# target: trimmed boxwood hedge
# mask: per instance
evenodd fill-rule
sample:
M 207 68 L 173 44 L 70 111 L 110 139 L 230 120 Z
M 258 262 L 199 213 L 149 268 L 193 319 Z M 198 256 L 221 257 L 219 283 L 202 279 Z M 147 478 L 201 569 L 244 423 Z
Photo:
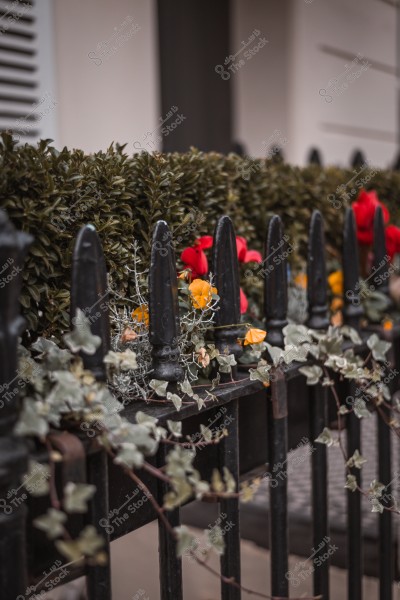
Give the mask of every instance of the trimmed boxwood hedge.
M 85 154 L 82 150 L 55 149 L 49 140 L 43 140 L 37 146 L 25 145 L 18 148 L 9 134 L 2 134 L 0 145 L 0 207 L 6 210 L 16 227 L 33 234 L 36 238 L 25 267 L 22 302 L 30 331 L 48 335 L 67 326 L 68 318 L 71 255 L 75 237 L 80 227 L 87 222 L 93 223 L 99 232 L 114 287 L 124 294 L 129 294 L 129 276 L 126 269 L 132 262 L 132 240 L 136 239 L 140 243 L 144 266 L 148 261 L 152 231 L 157 220 L 163 217 L 178 234 L 177 255 L 198 236 L 212 233 L 218 216 L 227 214 L 232 217 L 237 234 L 246 237 L 251 248 L 262 250 L 268 218 L 275 212 L 281 216 L 290 239 L 300 242 L 300 252 L 296 252 L 296 258 L 304 254 L 309 219 L 313 209 L 320 208 L 325 218 L 328 248 L 339 253 L 345 201 L 338 204 L 337 188 L 355 176 L 351 170 L 313 166 L 301 168 L 283 164 L 277 160 L 252 160 L 232 154 L 203 153 L 194 149 L 187 153 L 126 155 L 123 145 L 112 145 L 104 152 Z M 374 187 L 390 209 L 393 222 L 399 222 L 400 172 L 380 171 L 372 174 L 366 188 Z M 185 225 L 194 209 L 205 218 L 193 231 Z M 347 190 L 347 200 L 356 198 Z M 352 184 L 356 193 L 357 176 Z M 365 170 L 358 179 L 367 176 Z

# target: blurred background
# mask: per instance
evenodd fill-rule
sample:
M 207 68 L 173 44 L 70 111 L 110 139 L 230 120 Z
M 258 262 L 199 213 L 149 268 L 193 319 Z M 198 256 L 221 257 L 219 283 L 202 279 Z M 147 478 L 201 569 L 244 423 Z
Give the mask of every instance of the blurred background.
M 199 2 L 183 0 L 0 0 L 0 129 L 12 130 L 21 142 L 51 137 L 58 148 L 65 145 L 91 152 L 107 148 L 112 141 L 127 145 L 127 152 L 145 150 L 186 151 L 191 145 L 205 151 L 236 152 L 262 157 L 278 146 L 288 162 L 303 165 L 309 161 L 312 148 L 318 148 L 322 163 L 348 166 L 358 148 L 374 167 L 392 167 L 398 159 L 400 143 L 400 9 L 398 0 L 203 0 Z

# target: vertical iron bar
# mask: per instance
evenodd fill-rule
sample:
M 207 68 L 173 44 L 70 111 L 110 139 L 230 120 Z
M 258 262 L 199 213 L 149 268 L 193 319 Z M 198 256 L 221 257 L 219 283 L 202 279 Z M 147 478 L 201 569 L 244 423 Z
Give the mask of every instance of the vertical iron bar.
M 164 525 L 159 519 L 159 557 L 160 579 L 160 600 L 182 600 L 183 596 L 182 575 L 182 558 L 176 557 L 176 542 L 166 530 Z M 178 507 L 175 509 L 164 514 L 172 527 L 178 527 L 180 524 L 180 511 Z M 166 444 L 161 444 L 157 455 L 158 467 L 165 465 L 166 456 L 169 449 Z M 162 506 L 162 499 L 169 490 L 169 486 L 159 479 L 158 486 L 158 491 L 160 498 L 160 503 Z
M 268 333 L 268 340 L 272 345 L 283 347 L 284 343 L 282 330 L 287 323 L 287 280 L 286 239 L 283 235 L 282 223 L 280 217 L 274 215 L 269 223 L 265 249 L 265 259 L 263 263 L 265 276 L 264 298 L 266 325 Z M 271 571 L 271 596 L 287 597 L 289 589 L 288 570 L 288 527 L 287 504 L 287 473 L 279 471 L 275 477 L 276 486 L 270 485 L 270 504 L 269 511 L 270 529 Z M 269 473 L 273 472 L 274 465 L 286 464 L 288 444 L 287 423 L 287 386 L 283 367 L 278 367 L 271 375 L 271 384 L 270 391 L 265 391 L 268 395 L 267 408 L 268 453 Z M 276 249 L 282 247 L 282 255 L 276 253 Z
M 387 253 L 386 247 L 384 219 L 382 208 L 378 206 L 375 211 L 374 218 L 374 231 L 373 254 L 373 268 L 372 266 L 373 277 L 372 281 L 375 289 L 384 294 L 389 298 L 389 276 L 390 258 Z
M 379 516 L 379 563 L 380 585 L 380 600 L 391 600 L 392 596 L 393 564 L 392 515 L 390 511 L 385 510 Z M 375 210 L 374 223 L 374 238 L 373 249 L 374 257 L 373 270 L 381 277 L 374 277 L 374 283 L 381 293 L 389 295 L 389 268 L 390 264 L 386 249 L 383 210 L 379 207 Z M 386 486 L 391 482 L 391 443 L 390 430 L 384 421 L 383 416 L 378 414 L 378 477 L 380 482 Z M 390 411 L 384 407 L 380 408 L 386 418 L 390 418 Z M 391 367 L 393 367 L 393 348 L 391 354 Z M 385 374 L 388 369 L 385 365 Z
M 344 323 L 358 330 L 360 329 L 360 320 L 363 315 L 363 310 L 361 304 L 359 284 L 359 269 L 358 250 L 354 214 L 353 209 L 347 208 L 345 218 L 343 248 L 344 302 Z M 363 558 L 362 551 L 362 527 L 361 494 L 347 490 L 347 544 L 348 566 L 348 600 L 362 600 L 362 593 Z M 361 454 L 361 421 L 352 410 L 347 416 L 347 456 L 352 456 L 357 449 Z M 359 388 L 352 382 L 346 381 L 347 392 L 353 403 L 356 397 Z M 356 477 L 357 484 L 361 487 L 362 481 L 361 470 L 353 467 L 350 473 Z
M 270 529 L 271 593 L 272 597 L 288 597 L 289 588 L 288 571 L 288 533 L 287 500 L 287 473 L 280 472 L 275 476 L 276 486 L 270 485 L 270 506 L 269 511 Z M 269 470 L 272 474 L 274 465 L 286 464 L 288 444 L 287 423 L 287 386 L 284 373 L 280 368 L 276 368 L 271 379 L 271 397 L 267 404 L 268 432 L 268 448 Z
M 287 324 L 286 316 L 287 312 L 287 262 L 285 250 L 286 246 L 286 238 L 283 234 L 282 222 L 279 216 L 274 215 L 269 222 L 266 249 L 266 257 L 263 263 L 263 272 L 265 276 L 264 298 L 266 322 L 266 329 L 268 333 L 268 342 L 273 346 L 283 347 L 284 343 L 282 330 Z M 276 254 L 276 248 L 282 248 L 281 254 Z
M 94 355 L 80 354 L 85 368 L 92 371 L 97 380 L 105 380 L 106 376 L 105 367 L 103 360 L 110 347 L 109 297 L 106 266 L 100 240 L 95 229 L 91 224 L 82 227 L 77 237 L 73 255 L 71 297 L 71 325 L 73 325 L 77 309 L 81 309 L 89 320 L 91 328 L 91 332 L 101 337 L 101 343 Z M 108 518 L 109 501 L 108 484 L 108 466 L 107 455 L 104 449 L 98 447 L 87 455 L 87 476 L 88 482 L 96 486 L 96 492 L 88 507 L 88 519 L 105 541 L 104 551 L 107 555 L 107 565 L 87 566 L 86 586 L 89 600 L 111 600 L 110 542 L 108 533 L 100 525 L 101 520 Z
M 226 577 L 233 578 L 239 585 L 241 581 L 240 538 L 240 523 L 239 502 L 239 498 L 221 499 L 220 506 L 221 528 L 224 532 L 225 551 L 221 558 L 221 573 Z M 225 420 L 229 419 L 230 423 L 228 427 L 228 435 L 221 444 L 219 450 L 219 463 L 220 471 L 225 466 L 233 476 L 236 482 L 237 488 L 239 483 L 239 447 L 238 424 L 238 400 L 232 400 L 226 407 Z M 241 591 L 238 587 L 221 582 L 221 600 L 240 600 L 241 596 Z
M 326 445 L 314 442 L 327 424 L 327 388 L 320 385 L 310 387 L 309 417 L 310 421 L 310 441 L 314 447 L 311 460 L 312 468 L 313 546 L 318 547 L 325 538 L 329 538 L 327 480 L 327 462 Z M 327 305 L 327 283 L 325 257 L 325 244 L 323 220 L 319 211 L 314 211 L 311 220 L 309 238 L 308 261 L 307 267 L 308 275 L 309 327 L 316 329 L 326 329 L 329 324 Z M 324 561 L 313 572 L 315 595 L 321 594 L 324 600 L 329 600 L 329 559 Z M 316 559 L 320 553 L 324 553 L 324 548 L 315 554 Z
M 215 344 L 221 353 L 233 354 L 237 360 L 242 353 L 242 349 L 237 340 L 241 334 L 240 319 L 240 298 L 239 275 L 235 233 L 230 217 L 224 216 L 218 220 L 214 236 L 213 253 L 213 267 L 215 275 L 215 284 L 220 298 L 218 311 L 215 316 Z M 220 501 L 220 516 L 226 513 L 226 530 L 224 535 L 225 551 L 220 560 L 221 573 L 224 577 L 233 578 L 239 585 L 241 580 L 239 499 L 233 498 Z M 229 434 L 224 440 L 219 449 L 219 467 L 221 471 L 224 466 L 230 471 L 238 486 L 239 469 L 238 400 L 229 403 L 226 407 L 225 419 L 230 419 Z M 221 600 L 241 600 L 241 589 L 221 581 Z M 232 377 L 236 378 L 236 367 L 232 368 Z M 227 374 L 222 380 L 229 380 L 231 375 Z
M 0 210 L 0 262 L 6 283 L 0 289 L 0 385 L 2 406 L 0 417 L 0 497 L 3 503 L 0 516 L 0 585 L 2 597 L 13 599 L 20 595 L 24 596 L 27 588 L 26 507 L 24 503 L 13 506 L 6 501 L 8 490 L 19 488 L 23 474 L 27 471 L 28 452 L 23 439 L 15 437 L 12 433 L 19 414 L 18 388 L 23 376 L 19 377 L 17 357 L 18 336 L 22 333 L 25 327 L 25 321 L 20 315 L 19 295 L 21 289 L 22 277 L 21 273 L 26 252 L 33 240 L 32 236 L 16 230 L 4 212 Z
M 380 600 L 392 600 L 392 588 L 394 564 L 394 551 L 392 535 L 392 512 L 385 510 L 379 516 L 379 578 Z M 390 429 L 384 421 L 381 415 L 378 415 L 378 472 L 379 481 L 386 486 L 391 482 L 391 440 Z M 389 411 L 384 408 L 383 410 L 389 418 Z
M 169 386 L 172 390 L 177 382 L 183 378 L 183 370 L 179 362 L 179 348 L 178 344 L 180 332 L 176 262 L 171 233 L 165 221 L 158 221 L 153 235 L 149 279 L 149 327 L 153 361 L 152 368 L 152 377 L 170 382 Z M 182 560 L 176 556 L 176 543 L 159 518 L 159 556 L 160 578 L 160 600 L 182 600 L 183 596 L 182 583 Z M 178 508 L 164 513 L 170 525 L 175 528 L 180 525 L 180 512 Z M 162 467 L 165 463 L 165 449 L 161 443 L 157 455 L 157 464 Z M 160 502 L 168 488 L 160 482 L 159 487 Z

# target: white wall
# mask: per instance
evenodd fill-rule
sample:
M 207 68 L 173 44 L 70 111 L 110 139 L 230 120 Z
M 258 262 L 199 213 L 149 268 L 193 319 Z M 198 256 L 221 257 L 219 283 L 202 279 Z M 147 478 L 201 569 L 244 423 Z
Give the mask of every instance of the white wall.
M 324 162 L 329 164 L 348 165 L 354 149 L 361 148 L 370 162 L 379 167 L 385 167 L 393 162 L 398 146 L 398 101 L 395 71 L 396 63 L 396 12 L 394 6 L 382 0 L 289 0 L 278 2 L 268 0 L 233 0 L 232 51 L 236 50 L 256 26 L 265 33 L 270 43 L 251 61 L 246 63 L 232 78 L 235 104 L 235 133 L 252 155 L 261 156 L 260 143 L 279 128 L 287 139 L 283 149 L 287 160 L 296 164 L 305 164 L 311 146 L 316 146 L 321 150 Z M 339 95 L 333 94 L 329 104 L 320 93 L 320 89 L 326 89 L 329 81 L 342 74 L 359 52 L 372 64 Z M 347 74 L 358 71 L 355 65 Z M 340 81 L 347 81 L 344 75 Z
M 397 145 L 397 100 L 395 69 L 396 47 L 396 15 L 394 6 L 380 0 L 315 0 L 311 3 L 292 0 L 289 108 L 291 145 L 289 159 L 297 163 L 304 163 L 309 146 L 316 145 L 320 148 L 326 163 L 347 164 L 353 149 L 359 147 L 364 150 L 368 160 L 374 165 L 382 167 L 393 161 Z M 318 90 L 327 89 L 328 82 L 344 72 L 346 67 L 359 52 L 372 64 L 339 95 L 332 94 L 332 102 L 328 103 Z M 355 72 L 358 67 L 353 67 L 347 74 Z M 345 75 L 340 81 L 346 81 Z
M 259 53 L 249 60 L 231 77 L 234 113 L 234 139 L 243 142 L 246 150 L 252 156 L 265 156 L 264 141 L 268 141 L 277 129 L 290 142 L 288 135 L 288 31 L 287 22 L 290 8 L 287 1 L 276 2 L 275 0 L 232 0 L 232 28 L 231 32 L 232 44 L 231 52 L 236 52 L 240 49 L 242 41 L 246 41 L 253 30 L 257 29 L 268 39 L 268 44 L 260 49 Z
M 126 151 L 134 152 L 133 142 L 141 140 L 147 131 L 156 128 L 159 115 L 159 89 L 156 0 L 53 0 L 56 60 L 59 133 L 56 145 L 80 148 L 91 153 L 108 147 L 112 141 L 129 144 Z M 119 35 L 115 54 L 102 55 L 98 45 L 108 41 L 108 48 L 113 44 L 112 37 L 124 22 L 125 26 Z M 139 25 L 140 30 L 134 33 L 133 24 Z

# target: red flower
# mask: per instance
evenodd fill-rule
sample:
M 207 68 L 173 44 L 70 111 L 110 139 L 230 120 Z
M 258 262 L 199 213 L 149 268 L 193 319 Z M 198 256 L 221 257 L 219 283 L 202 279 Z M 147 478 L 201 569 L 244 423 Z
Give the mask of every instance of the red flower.
M 198 278 L 208 273 L 208 261 L 204 250 L 213 247 L 213 236 L 203 236 L 196 239 L 194 246 L 187 248 L 182 252 L 181 257 L 184 267 L 191 270 L 193 278 Z M 257 251 L 253 250 L 248 250 L 246 239 L 237 235 L 236 240 L 238 260 L 245 263 L 250 262 L 256 262 L 260 263 L 262 260 L 261 254 Z M 247 308 L 247 303 L 246 306 L 246 310 L 241 312 L 246 312 Z
M 207 274 L 208 272 L 208 261 L 206 255 L 200 247 L 196 246 L 187 248 L 182 252 L 181 256 L 181 260 L 183 263 L 185 268 L 191 269 L 192 274 L 192 278 L 195 279 Z
M 385 230 L 386 246 L 387 253 L 390 257 L 390 260 L 392 260 L 395 254 L 400 252 L 400 228 L 393 225 L 388 225 Z
M 247 298 L 242 289 L 241 287 L 240 289 L 240 310 L 241 314 L 243 314 L 247 312 L 248 306 L 248 302 Z
M 390 218 L 388 210 L 382 202 L 378 198 L 376 191 L 372 190 L 368 192 L 362 188 L 357 199 L 352 206 L 355 216 L 357 227 L 357 235 L 358 241 L 362 244 L 369 245 L 373 243 L 373 224 L 375 211 L 378 206 L 382 207 L 385 225 L 387 224 Z
M 247 250 L 247 242 L 244 238 L 240 236 L 236 236 L 236 241 L 238 258 L 239 262 L 242 262 L 246 263 L 251 262 L 255 262 L 260 263 L 262 260 L 261 254 L 257 251 L 253 250 Z
M 201 249 L 207 249 L 212 247 L 213 245 L 213 236 L 203 236 L 201 237 L 196 239 L 195 242 L 195 246 Z

